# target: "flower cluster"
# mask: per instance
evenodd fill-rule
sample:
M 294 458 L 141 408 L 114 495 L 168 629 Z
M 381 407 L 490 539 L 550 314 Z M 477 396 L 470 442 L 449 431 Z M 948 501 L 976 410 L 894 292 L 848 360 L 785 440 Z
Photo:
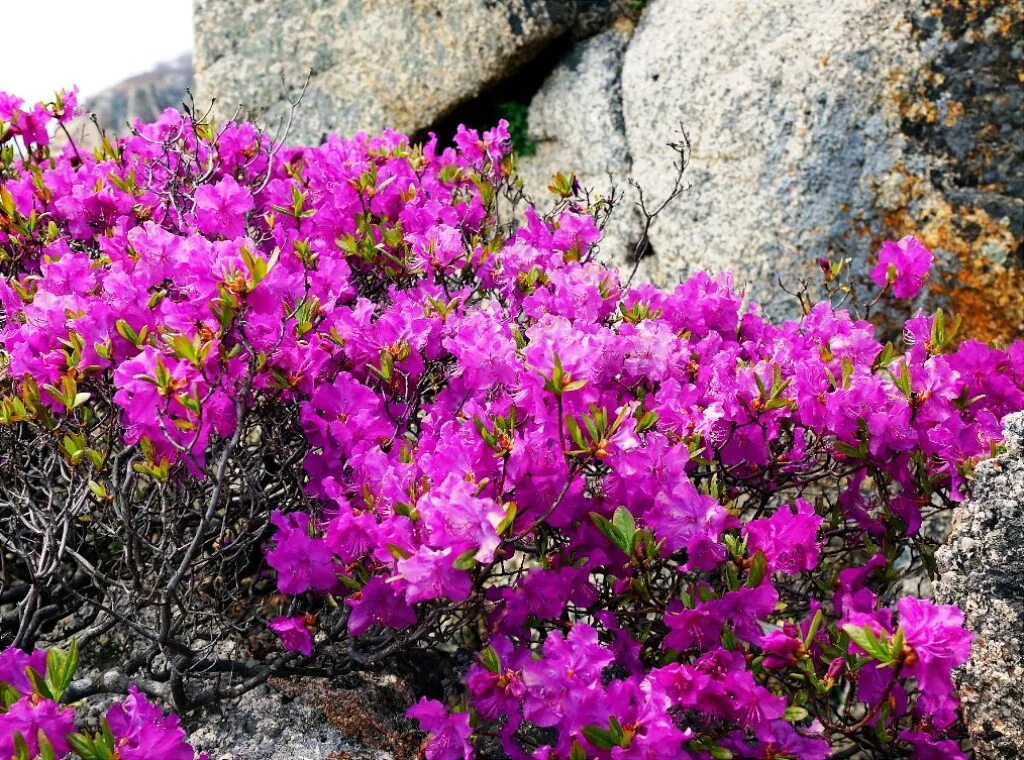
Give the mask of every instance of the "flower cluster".
M 0 651 L 0 759 L 21 760 L 64 758 L 71 752 L 82 760 L 206 760 L 206 755 L 197 756 L 189 744 L 176 716 L 167 716 L 133 686 L 125 699 L 114 703 L 100 720 L 101 730 L 93 735 L 76 730 L 74 709 L 60 705 L 77 668 L 78 654 L 76 647 L 67 652 L 57 649 L 27 653 L 13 647 Z
M 136 471 L 155 482 L 224 477 L 206 454 L 267 406 L 295 409 L 307 447 L 302 456 L 308 509 L 276 512 L 265 556 L 289 611 L 269 622 L 285 648 L 313 656 L 348 638 L 339 651 L 372 662 L 404 647 L 454 644 L 476 652 L 460 692 L 443 703 L 425 698 L 409 711 L 428 734 L 427 758 L 451 760 L 494 751 L 516 758 L 826 758 L 837 748 L 962 758 L 950 670 L 969 655 L 960 612 L 904 594 L 930 570 L 933 545 L 922 526 L 960 498 L 972 466 L 999 444 L 1002 416 L 1024 406 L 1024 344 L 1001 350 L 958 337 L 941 312 L 908 321 L 905 346 L 881 345 L 872 325 L 823 301 L 798 318 L 775 324 L 733 290 L 728 276 L 695 275 L 672 290 L 631 286 L 598 259 L 600 231 L 585 206 L 568 197 L 547 215 L 530 208 L 516 230 L 500 224 L 494 202 L 513 172 L 505 123 L 482 134 L 461 127 L 451 148 L 390 133 L 328 140 L 317 148 L 281 148 L 244 123 L 211 128 L 170 112 L 90 156 L 69 152 L 8 161 L 0 194 L 1 424 L 42 426 L 89 480 L 99 509 L 108 495 L 107 430 L 93 422 L 116 414 L 115 434 L 136 450 Z M 874 279 L 901 298 L 916 295 L 932 257 L 914 240 L 885 246 Z M 107 719 L 113 732 L 138 724 L 146 702 L 137 695 Z

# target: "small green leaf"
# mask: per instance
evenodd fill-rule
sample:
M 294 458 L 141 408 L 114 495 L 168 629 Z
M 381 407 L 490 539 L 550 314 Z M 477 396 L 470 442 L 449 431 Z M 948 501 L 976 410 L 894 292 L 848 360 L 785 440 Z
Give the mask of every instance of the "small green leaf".
M 807 710 L 802 707 L 790 705 L 784 711 L 783 719 L 789 722 L 798 722 L 807 718 L 809 714 Z
M 766 575 L 767 565 L 765 553 L 760 549 L 757 550 L 751 559 L 751 565 L 746 582 L 746 586 L 750 588 L 755 588 L 760 584 Z
M 482 663 L 486 669 L 494 673 L 501 673 L 501 664 L 499 655 L 493 647 L 487 647 L 482 654 Z
M 477 562 L 475 556 L 478 550 L 475 547 L 464 552 L 456 558 L 453 564 L 453 567 L 458 570 L 469 570 L 476 566 Z
M 597 726 L 584 726 L 582 732 L 587 741 L 595 747 L 602 750 L 609 750 L 616 746 L 611 737 L 608 731 Z

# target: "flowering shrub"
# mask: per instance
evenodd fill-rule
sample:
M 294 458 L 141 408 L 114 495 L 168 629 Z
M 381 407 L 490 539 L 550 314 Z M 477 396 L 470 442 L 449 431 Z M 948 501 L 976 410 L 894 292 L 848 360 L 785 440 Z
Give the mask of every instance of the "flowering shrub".
M 132 686 L 127 697 L 111 706 L 100 720 L 101 731 L 93 733 L 76 731 L 74 708 L 61 706 L 61 700 L 70 685 L 77 666 L 78 651 L 74 644 L 68 652 L 57 649 L 27 653 L 12 647 L 0 651 L 0 757 L 19 760 L 64 758 L 70 751 L 83 760 L 196 760 L 196 754 L 188 744 L 176 716 L 166 716 Z M 197 760 L 207 760 L 207 755 L 201 755 Z
M 500 224 L 494 201 L 510 185 L 513 167 L 505 124 L 483 134 L 460 128 L 453 147 L 414 145 L 394 132 L 285 149 L 244 123 L 214 129 L 196 116 L 171 113 L 89 156 L 36 143 L 7 105 L 0 197 L 1 304 L 0 433 L 13 476 L 0 485 L 0 541 L 23 559 L 15 640 L 21 647 L 51 635 L 64 596 L 80 607 L 78 626 L 128 626 L 149 641 L 144 688 L 184 708 L 244 689 L 303 655 L 327 667 L 368 666 L 426 646 L 473 652 L 462 691 L 412 706 L 431 760 L 505 754 L 518 758 L 821 758 L 860 751 L 866 757 L 964 757 L 950 670 L 967 659 L 971 640 L 959 611 L 916 597 L 932 570 L 937 516 L 960 499 L 973 465 L 999 444 L 1001 417 L 1024 406 L 1024 344 L 1000 350 L 964 339 L 941 312 L 908 320 L 902 346 L 881 345 L 871 324 L 822 301 L 795 320 L 774 325 L 733 291 L 728 276 L 697 275 L 671 290 L 629 285 L 597 259 L 600 230 L 569 180 L 556 181 L 551 213 L 527 209 L 521 227 Z M 872 277 L 884 292 L 907 298 L 921 289 L 931 257 L 916 240 L 887 244 Z M 228 668 L 212 643 L 238 636 L 260 620 L 277 634 L 286 653 Z M 261 542 L 278 595 L 258 572 Z M 196 692 L 192 681 L 213 674 L 216 689 Z

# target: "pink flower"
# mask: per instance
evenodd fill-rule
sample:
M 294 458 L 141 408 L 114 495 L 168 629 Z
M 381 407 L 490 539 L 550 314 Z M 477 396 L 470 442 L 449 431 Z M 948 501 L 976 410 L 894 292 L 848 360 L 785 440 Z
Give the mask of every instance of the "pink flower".
M 781 507 L 770 517 L 751 521 L 742 529 L 747 538 L 748 550 L 752 554 L 759 549 L 764 552 L 770 572 L 778 571 L 793 574 L 814 569 L 818 562 L 819 552 L 817 541 L 817 532 L 822 520 L 815 512 L 812 504 L 797 498 L 795 513 L 788 504 Z
M 106 720 L 115 739 L 119 760 L 194 760 L 194 750 L 187 742 L 185 733 L 180 726 L 178 716 L 166 715 L 133 686 L 123 702 L 115 704 L 106 712 Z
M 473 749 L 470 739 L 472 732 L 469 713 L 448 713 L 440 702 L 424 697 L 406 712 L 407 717 L 417 720 L 422 730 L 429 733 L 429 739 L 423 751 L 427 760 L 462 760 L 473 757 Z
M 292 513 L 286 515 L 276 511 L 270 521 L 279 529 L 275 537 L 275 547 L 266 553 L 267 563 L 278 572 L 278 586 L 283 593 L 298 594 L 307 590 L 328 591 L 336 582 L 333 554 L 323 538 L 310 537 L 308 531 L 309 515 Z
M 878 256 L 878 262 L 870 273 L 872 279 L 881 289 L 891 284 L 893 288 L 893 294 L 896 298 L 905 299 L 912 298 L 918 294 L 923 286 L 933 261 L 933 254 L 915 238 L 907 235 L 898 242 L 888 241 L 883 243 Z
M 297 651 L 308 657 L 313 653 L 313 641 L 311 632 L 307 624 L 307 616 L 300 617 L 276 617 L 269 622 L 268 627 L 278 635 L 285 650 L 290 651 Z
M 393 585 L 378 577 L 374 577 L 359 591 L 346 598 L 346 602 L 351 608 L 348 624 L 349 633 L 353 636 L 359 636 L 372 626 L 400 629 L 416 623 L 416 614 L 412 607 L 394 591 Z
M 958 608 L 912 597 L 904 597 L 897 603 L 900 625 L 903 630 L 909 651 L 903 670 L 906 675 L 917 680 L 921 694 L 919 704 L 932 715 L 932 721 L 938 728 L 944 728 L 955 721 L 958 703 L 951 677 L 951 671 L 968 660 L 973 635 L 963 627 L 964 615 Z
M 194 196 L 197 227 L 206 235 L 220 235 L 227 239 L 245 236 L 245 214 L 254 208 L 254 201 L 250 192 L 245 188 L 241 187 L 233 177 L 227 175 L 215 185 L 204 185 L 196 189 Z
M 41 731 L 53 748 L 57 757 L 62 757 L 70 751 L 66 736 L 75 730 L 73 722 L 73 711 L 69 708 L 65 708 L 50 700 L 24 697 L 10 706 L 6 712 L 0 712 L 0 758 L 14 758 L 14 733 L 19 733 L 28 746 L 31 758 L 35 756 L 39 748 L 38 736 Z M 126 760 L 132 760 L 129 756 L 124 756 Z M 192 760 L 191 753 L 186 760 Z
M 0 681 L 7 684 L 23 695 L 29 695 L 32 691 L 32 686 L 26 673 L 27 668 L 31 668 L 41 676 L 45 676 L 46 664 L 46 653 L 40 650 L 36 650 L 29 654 L 12 646 L 0 651 Z

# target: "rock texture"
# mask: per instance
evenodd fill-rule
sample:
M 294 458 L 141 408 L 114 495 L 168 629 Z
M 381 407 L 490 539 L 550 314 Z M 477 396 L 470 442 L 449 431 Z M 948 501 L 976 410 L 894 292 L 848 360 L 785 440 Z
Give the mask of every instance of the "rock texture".
M 284 118 L 309 73 L 309 84 L 295 114 L 292 140 L 316 144 L 326 133 L 337 131 L 347 134 L 390 127 L 409 133 L 428 126 L 455 106 L 511 73 L 548 42 L 567 30 L 576 16 L 575 4 L 566 0 L 378 0 L 286 0 L 274 3 L 245 0 L 196 0 L 195 11 L 197 92 L 200 98 L 218 98 L 217 115 L 228 116 L 241 104 L 245 116 L 259 115 L 270 126 Z
M 212 760 L 402 760 L 418 756 L 422 737 L 403 713 L 415 697 L 399 680 L 379 677 L 354 688 L 332 685 L 324 679 L 298 678 L 275 678 L 235 700 L 209 706 L 191 716 L 186 726 L 191 743 L 199 752 L 206 752 Z
M 619 264 L 627 263 L 640 234 L 640 222 L 628 183 L 631 167 L 622 112 L 621 73 L 623 54 L 633 30 L 633 23 L 624 17 L 611 28 L 579 44 L 563 57 L 541 86 L 530 104 L 528 115 L 529 135 L 537 147 L 534 155 L 521 157 L 517 165 L 528 194 L 541 203 L 550 196 L 547 186 L 556 172 L 575 173 L 582 185 L 607 199 L 613 186 L 623 199 L 610 218 L 601 245 L 601 253 L 606 260 Z
M 1024 335 L 1024 93 L 1019 76 L 1024 54 L 1024 0 L 778 0 L 768 3 L 745 0 L 280 0 L 196 0 L 197 88 L 200 99 L 218 95 L 217 116 L 259 114 L 272 132 L 285 118 L 310 69 L 309 85 L 295 113 L 292 140 L 317 143 L 330 130 L 346 134 L 388 126 L 417 135 L 495 96 L 494 84 L 516 82 L 517 103 L 528 106 L 528 131 L 539 148 L 519 163 L 529 192 L 542 197 L 552 171 L 574 169 L 585 183 L 602 190 L 608 171 L 621 189 L 632 174 L 656 203 L 671 187 L 673 152 L 666 147 L 683 121 L 694 143 L 688 192 L 668 209 L 652 233 L 654 254 L 645 276 L 667 286 L 699 268 L 731 269 L 755 300 L 777 315 L 792 314 L 798 302 L 780 290 L 819 285 L 818 257 L 849 258 L 854 275 L 862 280 L 881 241 L 915 233 L 939 256 L 931 303 L 965 315 L 965 331 L 980 339 L 1004 341 Z M 605 259 L 621 262 L 637 234 L 638 220 L 628 196 L 608 230 Z M 547 79 L 532 84 L 538 64 L 559 57 Z
M 1019 189 L 1004 168 L 1020 166 L 1020 83 L 1014 79 L 1024 52 L 1024 3 L 942 3 L 925 0 L 786 0 L 755 4 L 744 0 L 652 0 L 625 55 L 622 90 L 628 145 L 636 178 L 656 195 L 668 189 L 665 145 L 681 120 L 693 138 L 692 190 L 668 212 L 651 237 L 657 256 L 652 277 L 666 285 L 696 268 L 729 269 L 769 311 L 784 313 L 795 303 L 776 286 L 780 279 L 792 291 L 804 280 L 816 283 L 815 260 L 820 256 L 849 256 L 862 275 L 879 240 L 913 232 L 937 250 L 946 280 L 939 289 L 953 308 L 968 313 L 972 334 L 995 339 L 1024 333 L 1024 301 L 1013 293 L 1024 289 L 1024 221 Z
M 1024 411 L 1006 418 L 1006 454 L 978 465 L 971 497 L 955 510 L 950 537 L 937 555 L 941 577 L 935 588 L 938 600 L 960 606 L 965 612 L 967 627 L 976 634 L 971 660 L 956 674 L 968 729 L 978 758 L 1024 758 L 1024 555 Z

